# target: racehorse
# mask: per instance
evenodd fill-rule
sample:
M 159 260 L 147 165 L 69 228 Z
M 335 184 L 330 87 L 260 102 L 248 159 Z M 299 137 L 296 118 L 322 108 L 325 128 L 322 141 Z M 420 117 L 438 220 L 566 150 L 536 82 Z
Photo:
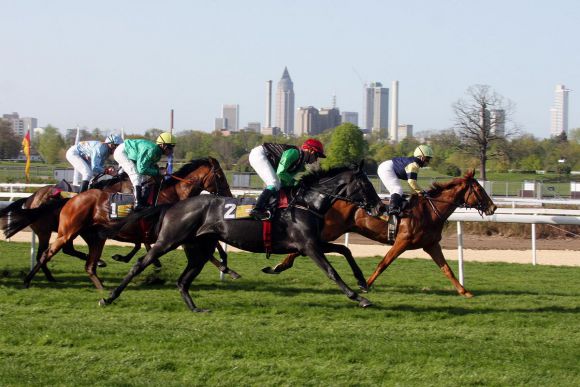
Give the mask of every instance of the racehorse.
M 153 260 L 182 245 L 188 260 L 187 266 L 178 280 L 178 288 L 187 306 L 194 312 L 206 311 L 196 307 L 189 293 L 190 286 L 195 277 L 200 273 L 219 240 L 244 250 L 259 253 L 263 252 L 279 254 L 295 251 L 308 256 L 335 282 L 348 298 L 357 301 L 362 308 L 371 305 L 368 300 L 360 296 L 346 285 L 328 261 L 323 252 L 329 243 L 322 240 L 320 234 L 324 214 L 335 200 L 340 199 L 352 202 L 376 215 L 380 213 L 383 205 L 369 180 L 360 168 L 354 169 L 344 168 L 335 168 L 325 172 L 315 172 L 302 178 L 298 188 L 293 189 L 288 209 L 277 211 L 271 221 L 271 240 L 267 241 L 263 238 L 264 226 L 261 221 L 250 219 L 240 219 L 224 220 L 224 198 L 203 196 L 188 199 L 177 203 L 167 210 L 160 218 L 160 231 L 156 242 L 145 256 L 136 263 L 110 297 L 100 301 L 101 305 L 110 304 L 117 298 L 134 277 L 143 271 Z M 147 213 L 131 215 L 132 219 L 127 218 L 127 222 L 137 222 L 140 217 L 154 216 L 164 210 L 157 208 Z M 123 225 L 118 225 L 109 233 L 123 232 Z
M 389 266 L 403 251 L 422 248 L 427 252 L 454 286 L 459 294 L 469 298 L 474 295 L 460 284 L 444 257 L 439 243 L 442 237 L 442 229 L 447 219 L 457 207 L 474 208 L 487 215 L 493 214 L 496 207 L 485 191 L 474 177 L 473 171 L 469 171 L 463 178 L 455 179 L 445 184 L 436 183 L 425 197 L 411 197 L 411 208 L 404 213 L 394 245 L 387 253 L 367 283 L 349 250 L 340 245 L 333 245 L 335 249 L 327 252 L 335 252 L 344 255 L 351 267 L 360 287 L 365 291 L 375 281 L 377 276 Z M 338 200 L 326 214 L 324 227 L 321 236 L 323 240 L 332 241 L 347 232 L 354 232 L 381 243 L 388 243 L 388 223 L 383 219 L 370 216 L 366 212 L 347 202 Z M 284 260 L 273 268 L 267 267 L 262 270 L 267 274 L 277 274 L 291 268 L 295 259 L 299 254 L 291 253 Z
M 59 215 L 57 239 L 42 254 L 40 259 L 24 280 L 24 284 L 28 288 L 32 279 L 41 267 L 47 263 L 60 249 L 79 235 L 86 241 L 89 249 L 85 270 L 97 289 L 103 289 L 103 284 L 96 272 L 97 262 L 101 255 L 106 240 L 99 235 L 98 229 L 112 221 L 109 217 L 110 207 L 109 201 L 112 194 L 107 192 L 91 189 L 70 199 L 62 208 Z M 171 203 L 198 195 L 204 190 L 218 195 L 232 196 L 226 177 L 217 160 L 210 157 L 206 159 L 193 160 L 183 166 L 166 181 L 162 181 L 157 200 L 157 204 Z M 155 233 L 146 228 L 146 224 L 136 224 L 133 228 L 114 239 L 126 242 L 152 244 L 155 240 Z M 28 211 L 41 210 L 36 213 L 32 213 L 30 217 L 43 215 L 42 208 Z
M 68 200 L 60 195 L 61 189 L 55 185 L 49 185 L 41 188 L 28 197 L 19 199 L 0 211 L 0 224 L 3 230 L 11 230 L 7 235 L 11 236 L 28 226 L 31 228 L 38 238 L 38 244 L 36 260 L 38 261 L 43 252 L 48 248 L 52 232 L 56 232 L 58 227 L 58 216 L 61 209 Z M 122 178 L 116 176 L 111 179 L 98 181 L 91 187 L 111 192 L 131 192 L 131 186 L 127 179 L 124 182 Z M 20 217 L 22 210 L 36 208 L 49 205 L 52 210 L 42 217 L 33 222 L 28 221 L 26 217 Z M 72 240 L 63 247 L 63 253 L 80 259 L 86 261 L 88 255 L 75 249 Z M 41 266 L 47 280 L 52 282 L 56 281 L 47 266 Z M 107 265 L 103 261 L 99 261 L 99 266 L 103 267 Z

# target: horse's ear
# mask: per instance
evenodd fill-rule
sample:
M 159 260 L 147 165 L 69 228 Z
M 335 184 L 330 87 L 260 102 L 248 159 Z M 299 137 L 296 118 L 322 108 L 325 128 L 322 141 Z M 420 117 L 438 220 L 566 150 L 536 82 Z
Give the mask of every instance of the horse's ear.
M 466 171 L 465 178 L 468 179 L 472 179 L 474 178 L 475 170 L 473 169 L 469 169 Z
M 358 171 L 360 171 L 364 170 L 364 159 L 361 159 L 361 160 L 358 166 Z

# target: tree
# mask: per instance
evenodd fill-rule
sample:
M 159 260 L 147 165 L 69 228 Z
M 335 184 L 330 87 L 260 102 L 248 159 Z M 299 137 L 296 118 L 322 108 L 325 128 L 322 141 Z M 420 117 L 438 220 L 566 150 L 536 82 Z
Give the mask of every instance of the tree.
M 490 153 L 490 148 L 493 143 L 501 139 L 506 139 L 516 134 L 519 129 L 507 125 L 511 120 L 513 105 L 510 101 L 504 102 L 503 97 L 491 90 L 490 86 L 484 85 L 473 85 L 466 90 L 467 98 L 458 100 L 453 106 L 455 117 L 455 128 L 461 140 L 461 149 L 465 152 L 479 158 L 481 179 L 486 180 L 486 164 L 490 156 L 494 158 L 495 154 Z
M 16 159 L 22 147 L 21 143 L 23 139 L 21 138 L 17 138 L 16 134 L 12 130 L 11 123 L 1 118 L 0 119 L 0 159 Z
M 328 158 L 323 161 L 323 165 L 327 168 L 355 163 L 359 163 L 364 156 L 365 144 L 361 130 L 356 126 L 350 123 L 344 123 L 333 130 L 331 137 L 331 144 L 324 150 Z
M 47 164 L 53 164 L 58 161 L 60 156 L 64 155 L 64 151 L 65 143 L 63 138 L 59 132 L 58 129 L 49 125 L 45 128 L 44 133 L 40 135 L 39 142 L 39 146 L 38 151 Z

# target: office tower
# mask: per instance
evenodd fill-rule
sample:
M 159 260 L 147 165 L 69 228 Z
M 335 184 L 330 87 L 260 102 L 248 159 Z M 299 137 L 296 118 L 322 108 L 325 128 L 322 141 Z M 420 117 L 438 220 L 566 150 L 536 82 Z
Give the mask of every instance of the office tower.
M 554 106 L 550 109 L 551 113 L 551 123 L 550 134 L 553 136 L 560 136 L 563 132 L 567 134 L 568 130 L 568 95 L 570 90 L 565 88 L 565 86 L 561 84 L 557 84 L 555 90 Z
M 398 136 L 399 131 L 398 118 L 398 81 L 392 81 L 391 92 L 392 92 L 391 103 L 391 122 L 389 130 L 389 136 L 391 141 L 397 142 L 399 141 Z
M 364 109 L 365 119 L 365 128 L 376 132 L 386 131 L 388 127 L 389 88 L 383 88 L 381 82 L 372 82 L 372 83 L 365 85 L 365 99 L 364 103 L 365 107 Z
M 398 141 L 400 141 L 408 137 L 413 137 L 413 125 L 404 124 L 400 124 L 399 126 L 398 124 L 397 137 Z
M 287 68 L 285 67 L 282 77 L 277 86 L 276 103 L 276 109 L 277 113 L 276 122 L 276 126 L 280 128 L 282 132 L 287 135 L 294 135 L 294 96 L 293 83 L 289 75 Z
M 345 111 L 341 113 L 341 122 L 344 123 L 351 123 L 354 125 L 359 126 L 358 121 L 358 113 L 356 112 L 347 112 Z
M 226 130 L 227 126 L 227 119 L 219 117 L 217 118 L 215 118 L 214 130 L 220 131 L 222 130 Z
M 319 129 L 319 110 L 312 106 L 302 107 L 298 108 L 296 116 L 296 120 L 295 133 L 298 136 L 309 135 L 313 135 L 317 133 Z
M 11 123 L 12 130 L 17 137 L 24 137 L 29 130 L 31 138 L 32 139 L 34 133 L 34 129 L 38 127 L 38 122 L 36 118 L 28 117 L 20 117 L 16 111 L 11 114 L 5 114 L 1 117 L 7 121 Z
M 258 133 L 260 133 L 261 129 L 261 123 L 259 122 L 253 121 L 255 122 L 248 122 L 246 129 L 246 130 L 251 131 Z
M 334 108 L 321 108 L 319 111 L 319 126 L 317 134 L 321 133 L 328 129 L 334 128 L 340 125 L 341 121 L 341 117 L 340 112 L 338 108 L 332 107 Z
M 266 124 L 265 126 L 269 128 L 272 124 L 271 116 L 272 110 L 272 80 L 268 80 L 266 83 L 267 87 L 266 111 Z
M 239 105 L 235 104 L 228 105 L 222 105 L 222 118 L 226 119 L 225 123 L 227 130 L 233 132 L 239 130 Z

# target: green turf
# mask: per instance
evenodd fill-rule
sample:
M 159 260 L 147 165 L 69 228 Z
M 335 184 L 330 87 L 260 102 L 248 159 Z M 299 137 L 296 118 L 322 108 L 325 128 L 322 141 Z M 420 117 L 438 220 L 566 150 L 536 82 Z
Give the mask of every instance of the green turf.
M 276 277 L 263 274 L 260 269 L 275 262 L 278 256 L 267 261 L 263 255 L 231 254 L 230 265 L 244 277 L 220 282 L 217 270 L 208 264 L 191 289 L 197 306 L 211 309 L 212 313 L 198 314 L 188 312 L 174 285 L 186 261 L 179 251 L 163 257 L 164 268 L 156 273 L 151 267 L 112 305 L 104 308 L 96 306 L 100 295 L 85 276 L 82 262 L 59 254 L 50 265 L 59 283 L 47 283 L 40 273 L 28 290 L 21 289 L 22 275 L 28 268 L 28 245 L 0 241 L 0 385 L 65 385 L 78 386 L 181 385 L 276 386 L 479 385 L 580 386 L 579 362 L 580 356 L 580 268 L 476 263 L 466 263 L 466 287 L 476 295 L 472 300 L 459 297 L 433 263 L 425 260 L 398 260 L 380 277 L 368 297 L 375 305 L 364 310 L 346 298 L 307 257 L 298 259 L 293 269 Z M 130 266 L 108 260 L 109 267 L 99 270 L 109 289 L 118 283 Z M 346 264 L 338 256 L 330 260 L 352 287 L 355 283 Z M 379 257 L 358 260 L 367 277 L 379 261 Z M 105 257 L 121 249 L 107 247 Z

